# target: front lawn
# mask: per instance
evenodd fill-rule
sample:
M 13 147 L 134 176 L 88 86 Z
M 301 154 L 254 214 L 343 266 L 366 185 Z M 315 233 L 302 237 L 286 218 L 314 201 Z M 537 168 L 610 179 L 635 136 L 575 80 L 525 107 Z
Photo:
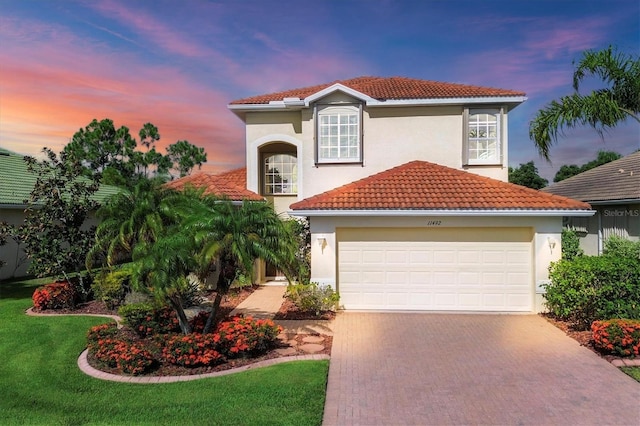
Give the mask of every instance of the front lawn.
M 621 367 L 621 370 L 633 378 L 637 381 L 640 382 L 640 367 Z
M 282 364 L 232 375 L 195 381 L 153 385 L 125 384 L 101 381 L 84 375 L 77 367 L 77 357 L 86 345 L 86 332 L 91 326 L 106 322 L 106 319 L 86 317 L 28 317 L 23 312 L 32 305 L 31 296 L 34 290 L 42 281 L 0 283 L 0 374 L 3 389 L 0 401 L 0 424 L 131 424 L 320 425 L 322 418 L 328 367 L 328 361 L 302 361 Z

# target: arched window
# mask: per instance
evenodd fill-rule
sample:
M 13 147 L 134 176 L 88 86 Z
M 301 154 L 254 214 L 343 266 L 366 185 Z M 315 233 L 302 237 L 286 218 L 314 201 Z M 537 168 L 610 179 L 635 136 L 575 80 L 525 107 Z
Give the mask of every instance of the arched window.
M 501 164 L 502 159 L 501 150 L 501 110 L 497 109 L 487 109 L 485 110 L 469 110 L 467 122 L 467 164 L 472 165 L 490 165 Z
M 361 150 L 360 121 L 361 113 L 359 107 L 351 105 L 337 106 L 326 106 L 318 107 L 317 114 L 317 163 L 350 163 L 362 161 Z
M 297 159 L 296 155 L 290 154 L 279 153 L 277 154 L 266 154 L 264 157 L 264 195 L 285 194 L 293 195 L 297 194 Z

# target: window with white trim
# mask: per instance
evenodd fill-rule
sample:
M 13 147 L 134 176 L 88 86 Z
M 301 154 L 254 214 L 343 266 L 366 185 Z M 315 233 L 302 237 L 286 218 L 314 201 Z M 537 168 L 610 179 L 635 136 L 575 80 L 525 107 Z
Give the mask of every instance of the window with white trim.
M 472 109 L 468 110 L 466 140 L 466 154 L 467 164 L 472 165 L 492 165 L 501 164 L 502 159 L 501 150 L 501 110 L 497 109 L 492 109 L 476 110 Z
M 297 194 L 297 156 L 290 154 L 281 153 L 277 154 L 268 154 L 264 156 L 264 195 L 284 194 L 293 195 Z
M 319 107 L 317 111 L 317 159 L 318 163 L 362 162 L 361 152 L 360 111 L 359 107 L 350 105 L 348 106 L 327 106 Z

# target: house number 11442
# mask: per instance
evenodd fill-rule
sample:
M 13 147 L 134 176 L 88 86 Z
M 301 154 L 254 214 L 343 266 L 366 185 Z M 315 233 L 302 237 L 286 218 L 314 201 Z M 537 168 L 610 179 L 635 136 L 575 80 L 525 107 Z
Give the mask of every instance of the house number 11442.
M 439 220 L 430 220 L 427 222 L 427 226 L 439 226 L 441 225 L 441 221 Z

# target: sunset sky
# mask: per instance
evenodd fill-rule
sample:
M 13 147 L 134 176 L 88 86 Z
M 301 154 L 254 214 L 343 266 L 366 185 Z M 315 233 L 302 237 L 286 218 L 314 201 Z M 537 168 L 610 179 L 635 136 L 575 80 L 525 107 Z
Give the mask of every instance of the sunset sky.
M 605 135 L 604 142 L 590 127 L 568 132 L 551 151 L 552 165 L 540 159 L 528 135 L 528 124 L 538 109 L 551 100 L 571 92 L 572 63 L 585 49 L 600 49 L 615 44 L 622 52 L 640 54 L 640 4 L 639 0 L 421 1 L 414 0 L 216 1 L 193 0 L 177 1 L 66 1 L 0 0 L 0 147 L 35 156 L 45 146 L 59 151 L 79 128 L 85 127 L 92 119 L 112 118 L 117 126 L 125 125 L 135 137 L 143 124 L 150 121 L 161 130 L 160 148 L 183 138 L 205 149 L 209 157 L 205 170 L 221 171 L 244 165 L 244 135 L 242 123 L 226 107 L 233 99 L 361 76 L 399 76 L 504 88 L 527 92 L 528 101 L 511 112 L 509 124 L 510 166 L 534 160 L 541 174 L 549 180 L 562 164 L 581 164 L 595 158 L 599 150 L 613 150 L 625 155 L 640 148 L 640 124 L 631 120 Z

